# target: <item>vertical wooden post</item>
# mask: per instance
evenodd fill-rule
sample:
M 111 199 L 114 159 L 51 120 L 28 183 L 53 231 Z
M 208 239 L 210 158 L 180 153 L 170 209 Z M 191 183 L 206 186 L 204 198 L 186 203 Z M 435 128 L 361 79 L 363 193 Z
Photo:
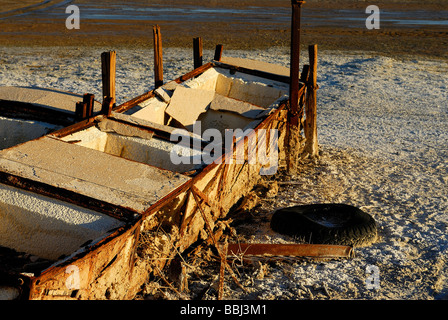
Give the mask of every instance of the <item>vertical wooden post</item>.
M 203 62 L 202 60 L 203 56 L 202 43 L 202 38 L 198 37 L 193 39 L 193 45 L 194 65 L 194 69 L 195 69 L 202 66 Z
M 300 66 L 300 27 L 301 11 L 301 7 L 304 1 L 296 0 L 291 0 L 292 8 L 291 36 L 291 47 L 290 51 L 291 56 L 290 67 L 290 88 L 289 92 L 290 100 L 290 124 L 294 126 L 299 126 L 298 111 L 298 94 L 299 88 Z
M 304 65 L 302 71 L 300 79 L 301 82 L 306 83 L 307 83 L 309 75 L 310 67 L 310 65 Z
M 298 94 L 299 90 L 300 65 L 300 30 L 301 8 L 304 1 L 298 0 L 291 0 L 292 13 L 291 22 L 291 37 L 290 60 L 290 82 L 289 99 L 290 105 L 288 115 L 288 148 L 289 150 L 287 160 L 287 169 L 289 174 L 294 174 L 297 170 L 297 163 L 300 150 L 300 131 L 299 106 L 299 98 Z
M 309 79 L 307 85 L 307 92 L 305 112 L 306 115 L 304 132 L 306 140 L 305 145 L 305 151 L 309 156 L 314 157 L 318 156 L 317 124 L 316 122 L 317 118 L 317 99 L 316 95 L 317 89 L 317 44 L 308 46 L 309 52 L 310 68 Z
M 162 42 L 162 38 L 159 25 L 153 26 L 154 49 L 154 62 L 155 84 L 155 88 L 157 88 L 163 85 L 163 65 Z
M 116 65 L 116 51 L 110 51 L 108 52 L 104 52 L 101 54 L 102 68 L 102 75 L 103 97 L 103 102 L 106 97 L 112 97 L 114 104 L 116 98 L 115 87 Z
M 87 115 L 87 104 L 84 102 L 78 102 L 76 103 L 75 116 L 76 120 L 79 121 L 86 119 Z
M 88 118 L 92 117 L 93 116 L 94 104 L 94 96 L 93 94 L 85 93 L 83 97 L 83 102 L 86 106 L 86 112 L 85 117 Z
M 299 114 L 299 119 L 303 119 L 304 113 L 304 106 L 306 98 L 306 90 L 304 90 L 304 92 L 299 99 L 299 108 L 298 106 Z M 306 84 L 308 81 L 310 69 L 310 66 L 308 65 L 303 65 L 302 74 L 301 72 L 300 81 L 304 84 Z M 303 121 L 302 124 L 303 126 Z
M 107 116 L 110 116 L 111 114 L 114 103 L 112 98 L 110 97 L 106 97 L 103 102 L 102 107 L 101 113 Z
M 222 44 L 218 44 L 215 49 L 214 60 L 217 61 L 221 61 L 223 50 L 223 46 Z

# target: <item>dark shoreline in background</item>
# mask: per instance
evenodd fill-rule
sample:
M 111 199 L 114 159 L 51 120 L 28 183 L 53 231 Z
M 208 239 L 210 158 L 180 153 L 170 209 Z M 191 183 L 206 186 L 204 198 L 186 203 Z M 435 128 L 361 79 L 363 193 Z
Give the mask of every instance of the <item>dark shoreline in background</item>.
M 238 49 L 247 50 L 273 47 L 289 47 L 290 35 L 290 1 L 214 0 L 203 2 L 184 0 L 175 1 L 176 6 L 172 6 L 173 1 L 151 1 L 152 9 L 147 7 L 147 1 L 135 1 L 131 8 L 117 1 L 107 0 L 96 3 L 81 1 L 54 1 L 55 6 L 38 10 L 31 10 L 22 15 L 9 15 L 0 20 L 0 42 L 5 46 L 98 46 L 115 48 L 122 47 L 152 47 L 152 26 L 156 24 L 161 26 L 163 45 L 167 47 L 191 47 L 193 37 L 202 37 L 204 49 L 212 49 L 217 44 L 223 44 L 225 49 Z M 419 55 L 434 58 L 448 59 L 448 5 L 440 1 L 415 2 L 411 0 L 406 5 L 392 1 L 388 2 L 376 1 L 381 11 L 380 30 L 368 30 L 365 25 L 367 3 L 347 0 L 325 1 L 309 1 L 303 5 L 302 14 L 302 46 L 318 43 L 319 50 L 370 51 L 392 56 Z M 65 7 L 70 4 L 77 4 L 81 12 L 81 28 L 77 30 L 68 30 L 65 26 L 65 19 L 70 15 L 65 13 Z

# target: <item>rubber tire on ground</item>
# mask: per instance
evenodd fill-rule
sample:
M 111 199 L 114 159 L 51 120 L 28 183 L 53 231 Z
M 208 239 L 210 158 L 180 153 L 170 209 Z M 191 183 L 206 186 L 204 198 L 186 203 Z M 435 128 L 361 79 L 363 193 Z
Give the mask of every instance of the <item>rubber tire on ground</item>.
M 320 244 L 327 244 L 355 246 L 363 246 L 374 242 L 377 236 L 377 228 L 376 223 L 373 217 L 356 207 L 344 204 L 310 204 L 312 205 L 293 206 L 276 210 L 272 216 L 270 224 L 272 230 L 285 235 L 292 236 L 307 243 Z

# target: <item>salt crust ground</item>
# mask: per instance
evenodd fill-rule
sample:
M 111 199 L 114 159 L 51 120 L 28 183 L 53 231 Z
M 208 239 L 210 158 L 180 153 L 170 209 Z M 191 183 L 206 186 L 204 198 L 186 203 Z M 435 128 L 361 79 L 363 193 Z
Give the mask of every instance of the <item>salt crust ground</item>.
M 364 248 L 356 248 L 356 258 L 318 263 L 301 261 L 263 265 L 263 276 L 246 275 L 247 294 L 234 286 L 226 286 L 225 298 L 244 299 L 448 299 L 448 196 L 447 192 L 448 174 L 448 62 L 417 57 L 393 58 L 367 53 L 324 52 L 320 54 L 318 69 L 318 129 L 321 157 L 314 163 L 304 162 L 303 171 L 291 180 L 297 184 L 281 184 L 277 196 L 265 200 L 254 214 L 252 223 L 238 226 L 242 236 L 251 241 L 281 242 L 292 241 L 271 232 L 268 227 L 270 209 L 303 203 L 342 202 L 360 207 L 373 216 L 378 223 L 380 238 L 376 243 Z M 100 97 L 101 84 L 100 54 L 109 48 L 12 48 L 4 48 L 0 54 L 0 85 L 51 87 L 81 93 L 91 92 Z M 151 89 L 153 85 L 152 50 L 117 50 L 117 94 L 119 103 Z M 167 48 L 164 52 L 165 79 L 170 80 L 192 69 L 192 50 Z M 226 51 L 225 55 L 253 58 L 288 65 L 288 49 L 274 48 L 267 51 Z M 376 265 L 379 269 L 380 288 L 375 290 L 366 288 L 367 265 Z M 212 58 L 212 52 L 205 51 L 205 61 Z M 306 63 L 308 58 L 304 55 L 301 60 Z

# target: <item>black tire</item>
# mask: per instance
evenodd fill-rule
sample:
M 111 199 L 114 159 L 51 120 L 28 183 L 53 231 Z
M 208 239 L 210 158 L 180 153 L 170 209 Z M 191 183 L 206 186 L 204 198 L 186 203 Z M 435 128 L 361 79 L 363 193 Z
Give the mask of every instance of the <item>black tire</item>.
M 363 246 L 374 242 L 377 236 L 377 228 L 375 220 L 368 214 L 358 208 L 343 204 L 314 204 L 308 205 L 288 207 L 277 210 L 273 213 L 270 224 L 273 231 L 286 235 L 295 237 L 307 243 L 320 244 L 329 244 L 354 246 Z

